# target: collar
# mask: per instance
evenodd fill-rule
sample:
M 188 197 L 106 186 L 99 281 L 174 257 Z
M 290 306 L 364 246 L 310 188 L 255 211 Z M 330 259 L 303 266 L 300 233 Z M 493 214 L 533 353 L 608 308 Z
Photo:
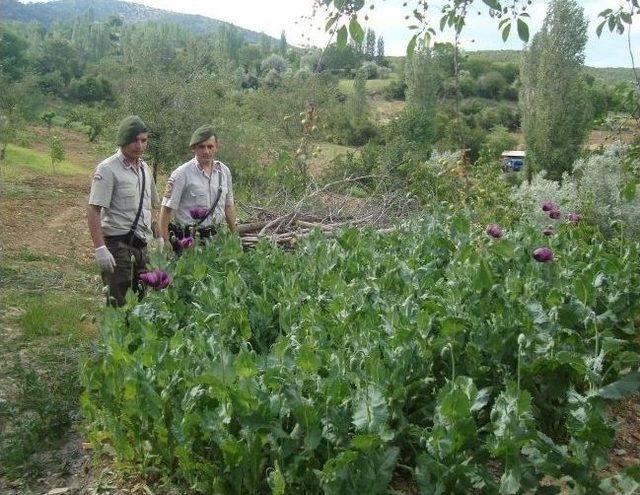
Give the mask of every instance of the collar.
M 117 153 L 116 153 L 120 161 L 123 166 L 124 167 L 128 169 L 133 169 L 133 165 L 127 163 L 126 158 L 121 149 L 122 148 L 118 148 Z M 138 159 L 138 169 L 142 167 L 144 163 L 142 159 Z
M 203 169 L 200 165 L 195 157 L 194 156 L 193 160 L 195 167 L 197 171 L 204 175 L 206 175 Z M 213 172 L 222 170 L 221 169 L 220 162 L 216 160 L 213 161 L 211 172 L 212 171 Z

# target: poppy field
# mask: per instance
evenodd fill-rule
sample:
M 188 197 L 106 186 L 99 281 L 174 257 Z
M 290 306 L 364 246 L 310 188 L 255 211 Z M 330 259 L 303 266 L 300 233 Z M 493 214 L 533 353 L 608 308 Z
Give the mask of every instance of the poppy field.
M 634 469 L 606 474 L 614 424 L 607 416 L 608 404 L 638 389 L 640 352 L 634 320 L 639 309 L 638 245 L 604 235 L 575 216 L 562 215 L 551 228 L 516 222 L 509 226 L 477 224 L 466 211 L 436 212 L 428 218 L 401 223 L 392 233 L 380 234 L 372 230 L 344 229 L 332 240 L 317 232 L 288 252 L 265 241 L 246 251 L 235 236 L 224 234 L 208 246 L 190 245 L 178 261 L 154 258 L 154 280 L 164 280 L 140 302 L 132 296 L 123 311 L 107 310 L 98 340 L 82 366 L 84 390 L 81 400 L 94 444 L 110 451 L 118 461 L 152 479 L 175 483 L 192 493 L 352 494 L 373 493 L 481 494 L 550 493 L 634 493 L 639 487 Z

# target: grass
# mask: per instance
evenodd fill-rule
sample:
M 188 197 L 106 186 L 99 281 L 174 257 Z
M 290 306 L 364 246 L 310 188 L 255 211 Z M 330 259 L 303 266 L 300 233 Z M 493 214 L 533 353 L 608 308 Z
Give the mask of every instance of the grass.
M 55 449 L 66 440 L 73 425 L 80 418 L 79 405 L 80 388 L 78 360 L 79 354 L 88 345 L 95 332 L 90 318 L 84 315 L 97 313 L 98 307 L 95 300 L 69 292 L 53 292 L 32 295 L 19 291 L 3 291 L 0 306 L 10 309 L 0 320 L 10 334 L 0 344 L 0 351 L 4 361 L 0 377 L 3 395 L 0 405 L 0 477 L 28 480 L 41 475 L 52 463 L 50 450 Z
M 366 89 L 369 93 L 376 92 L 380 92 L 390 84 L 397 76 L 392 74 L 390 78 L 384 79 L 371 79 L 366 81 Z M 354 79 L 341 79 L 338 84 L 338 89 L 342 92 L 346 94 L 351 94 L 353 91 Z
M 69 336 L 73 338 L 83 338 L 91 333 L 91 328 L 86 320 L 86 316 L 91 310 L 94 303 L 80 300 L 76 297 L 70 297 L 66 294 L 49 294 L 45 295 L 35 295 L 27 298 L 22 305 L 24 312 L 20 319 L 20 325 L 24 339 L 28 342 L 41 337 L 56 336 Z
M 14 179 L 23 175 L 25 170 L 44 175 L 63 175 L 67 176 L 87 173 L 86 168 L 68 161 L 61 162 L 52 167 L 49 157 L 45 155 L 29 149 L 9 144 L 6 151 L 5 162 L 2 167 L 6 179 Z
M 21 362 L 14 363 L 8 370 L 15 384 L 16 393 L 12 400 L 0 402 L 0 422 L 10 425 L 1 431 L 0 442 L 0 476 L 17 477 L 32 477 L 41 474 L 45 467 L 41 457 L 37 455 L 56 445 L 63 439 L 71 425 L 78 419 L 78 405 L 80 389 L 76 359 L 69 354 L 66 360 L 60 360 L 59 352 L 54 352 L 52 362 L 47 367 L 47 372 L 43 373 L 39 366 Z M 46 359 L 46 354 L 39 357 Z
M 33 261 L 49 261 L 51 255 L 38 253 L 33 251 L 28 247 L 18 253 L 17 258 L 22 261 L 28 262 Z
M 316 177 L 321 176 L 324 171 L 328 168 L 336 157 L 347 154 L 349 152 L 357 152 L 357 148 L 324 142 L 314 145 L 314 149 L 319 147 L 319 152 L 316 152 L 316 156 L 312 156 L 309 161 L 309 169 L 311 174 Z
M 95 336 L 94 321 L 101 313 L 102 302 L 93 266 L 70 252 L 66 258 L 47 248 L 7 249 L 0 264 L 0 355 L 3 361 L 0 367 L 0 488 L 6 480 L 11 485 L 20 486 L 24 493 L 31 493 L 29 487 L 42 485 L 37 478 L 62 468 L 60 447 L 67 443 L 80 417 L 79 398 L 81 390 L 79 378 L 79 356 Z M 45 227 L 52 214 L 51 207 L 58 197 L 76 197 L 78 191 L 64 182 L 45 180 L 54 174 L 61 176 L 87 175 L 87 169 L 77 164 L 66 161 L 52 169 L 48 155 L 13 144 L 8 146 L 6 159 L 0 166 L 2 177 L 1 207 L 20 198 L 29 213 L 31 223 L 44 226 L 36 235 L 47 236 L 51 243 L 63 242 Z M 16 237 L 28 232 L 10 233 Z M 35 488 L 33 493 L 41 493 L 40 488 Z

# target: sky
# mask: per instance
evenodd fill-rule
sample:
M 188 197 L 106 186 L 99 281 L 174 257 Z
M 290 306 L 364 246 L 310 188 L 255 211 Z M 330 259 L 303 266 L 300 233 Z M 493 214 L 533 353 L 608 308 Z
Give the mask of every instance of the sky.
M 134 2 L 161 9 L 210 17 L 224 21 L 278 38 L 284 29 L 288 43 L 298 46 L 308 45 L 323 46 L 327 43 L 328 37 L 323 28 L 327 13 L 321 10 L 312 17 L 313 0 L 179 0 L 137 0 Z M 589 39 L 586 50 L 586 65 L 600 67 L 631 67 L 631 57 L 629 52 L 627 34 L 622 35 L 611 33 L 605 28 L 600 39 L 595 34 L 598 13 L 607 8 L 617 8 L 624 0 L 576 0 L 584 8 L 589 24 Z M 405 20 L 405 15 L 410 14 L 417 1 L 407 0 L 408 7 L 401 6 L 406 0 L 367 0 L 367 5 L 374 2 L 375 8 L 361 11 L 360 20 L 363 25 L 374 30 L 378 36 L 384 36 L 385 55 L 405 55 L 407 42 L 414 33 L 407 28 L 410 21 Z M 476 9 L 472 9 L 461 37 L 461 46 L 467 50 L 478 50 L 521 49 L 524 45 L 518 39 L 514 29 L 508 43 L 503 43 L 495 20 L 490 18 L 481 0 L 475 0 Z M 531 36 L 540 29 L 547 9 L 547 1 L 533 0 L 528 10 L 531 17 L 529 21 Z M 636 64 L 640 66 L 640 16 L 635 16 L 636 24 L 631 26 L 631 43 Z M 431 0 L 430 4 L 433 15 L 432 25 L 438 26 L 439 20 L 438 12 L 445 0 Z M 450 32 L 437 33 L 436 41 L 450 41 L 454 38 Z M 365 13 L 370 17 L 366 22 L 363 18 Z M 478 15 L 478 9 L 482 11 L 482 15 Z

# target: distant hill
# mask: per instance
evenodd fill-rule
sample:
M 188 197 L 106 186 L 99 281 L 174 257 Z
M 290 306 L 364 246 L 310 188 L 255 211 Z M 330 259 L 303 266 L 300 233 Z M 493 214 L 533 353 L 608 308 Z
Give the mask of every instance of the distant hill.
M 464 53 L 470 57 L 475 58 L 486 58 L 491 60 L 495 62 L 508 63 L 513 63 L 520 64 L 521 50 L 488 50 L 466 51 L 465 49 Z
M 631 82 L 635 81 L 634 73 L 632 68 L 616 67 L 586 67 L 587 72 L 597 79 L 608 84 L 616 84 L 622 82 Z M 520 64 L 521 51 L 517 50 L 480 50 L 478 51 L 469 51 L 465 53 L 470 57 L 485 58 L 497 62 L 508 62 Z
M 67 21 L 89 13 L 95 21 L 105 21 L 111 16 L 116 15 L 120 16 L 125 24 L 137 23 L 150 21 L 174 23 L 182 26 L 197 34 L 209 34 L 216 33 L 222 25 L 232 26 L 232 24 L 199 15 L 181 14 L 153 8 L 133 3 L 115 0 L 61 0 L 44 3 L 36 3 L 24 4 L 16 0 L 0 0 L 0 20 L 6 20 L 26 22 L 36 21 L 48 27 L 53 23 Z M 261 34 L 247 29 L 236 27 L 250 43 L 260 41 Z

